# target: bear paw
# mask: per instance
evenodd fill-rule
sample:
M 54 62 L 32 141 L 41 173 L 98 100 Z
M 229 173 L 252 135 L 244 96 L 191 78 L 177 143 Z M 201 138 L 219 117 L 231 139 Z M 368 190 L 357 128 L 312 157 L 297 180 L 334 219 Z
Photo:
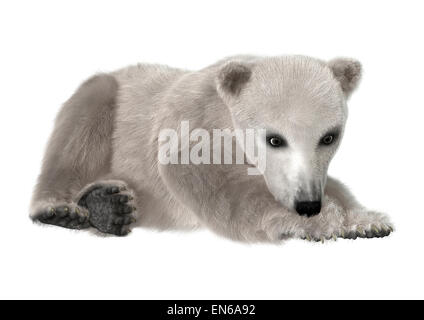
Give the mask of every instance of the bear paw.
M 88 209 L 89 213 L 89 220 L 90 224 L 101 232 L 121 236 L 126 236 L 131 232 L 129 225 L 137 221 L 136 220 L 133 214 L 136 209 L 131 203 L 134 199 L 130 192 L 127 191 L 127 187 L 123 186 L 107 185 L 101 185 L 93 187 L 82 196 L 78 203 L 81 206 Z
M 47 224 L 54 225 L 70 229 L 77 229 L 79 230 L 89 228 L 90 226 L 88 219 L 88 212 L 87 210 L 76 205 L 70 204 L 66 204 L 62 205 L 59 205 L 48 207 L 42 210 L 36 215 L 33 219 L 42 223 Z
M 385 215 L 377 212 L 362 210 L 349 213 L 347 215 L 343 225 L 338 228 L 322 230 L 312 230 L 309 232 L 305 232 L 300 238 L 304 240 L 320 242 L 324 243 L 327 240 L 336 240 L 339 238 L 346 239 L 369 238 L 381 238 L 390 235 L 394 230 L 393 226 Z
M 394 231 L 394 227 L 390 222 L 387 216 L 381 213 L 373 211 L 369 211 L 362 209 L 361 210 L 348 212 L 344 225 L 342 232 L 343 238 L 349 239 L 364 238 L 380 238 L 385 237 L 389 235 Z

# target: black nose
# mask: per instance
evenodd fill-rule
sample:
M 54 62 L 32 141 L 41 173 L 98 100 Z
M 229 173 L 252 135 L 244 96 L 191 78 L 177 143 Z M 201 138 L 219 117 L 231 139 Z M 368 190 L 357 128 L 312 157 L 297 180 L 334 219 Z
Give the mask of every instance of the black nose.
M 297 211 L 299 215 L 305 215 L 309 217 L 319 214 L 321 210 L 321 201 L 303 201 L 301 202 L 297 202 L 296 205 L 296 211 Z

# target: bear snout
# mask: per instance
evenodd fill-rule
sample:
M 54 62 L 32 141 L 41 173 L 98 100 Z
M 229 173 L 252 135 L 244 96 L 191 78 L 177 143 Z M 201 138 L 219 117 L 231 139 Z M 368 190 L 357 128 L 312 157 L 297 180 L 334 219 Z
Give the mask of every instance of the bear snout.
M 296 210 L 299 215 L 306 215 L 307 217 L 311 217 L 320 213 L 321 209 L 321 202 L 320 200 L 318 201 L 305 201 L 297 202 L 296 205 Z

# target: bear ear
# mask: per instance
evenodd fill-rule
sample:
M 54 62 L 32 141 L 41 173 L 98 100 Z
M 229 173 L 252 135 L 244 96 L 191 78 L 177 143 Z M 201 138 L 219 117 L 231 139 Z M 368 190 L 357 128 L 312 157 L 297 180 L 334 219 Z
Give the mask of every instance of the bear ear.
M 252 73 L 250 65 L 246 63 L 235 61 L 230 61 L 225 64 L 221 68 L 218 73 L 216 81 L 217 88 L 219 93 L 221 94 L 233 96 L 238 96 L 245 85 L 250 79 Z
M 360 81 L 362 72 L 362 67 L 359 61 L 353 59 L 347 58 L 337 58 L 328 62 L 328 65 L 332 71 L 336 79 L 338 80 L 345 95 L 347 99 L 351 94 L 357 87 Z

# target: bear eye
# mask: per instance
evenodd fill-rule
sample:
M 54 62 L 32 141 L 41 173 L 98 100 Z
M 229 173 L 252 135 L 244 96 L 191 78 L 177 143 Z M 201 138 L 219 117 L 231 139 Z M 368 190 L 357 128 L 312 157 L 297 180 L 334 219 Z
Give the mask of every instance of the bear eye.
M 269 145 L 275 148 L 286 146 L 286 143 L 283 137 L 276 135 L 272 135 L 274 136 L 269 136 L 267 137 L 267 141 Z
M 331 144 L 334 140 L 334 136 L 332 135 L 328 135 L 322 138 L 322 143 L 326 145 L 327 145 Z
M 337 135 L 332 133 L 333 134 L 328 134 L 323 137 L 320 142 L 321 145 L 331 145 L 336 139 Z

